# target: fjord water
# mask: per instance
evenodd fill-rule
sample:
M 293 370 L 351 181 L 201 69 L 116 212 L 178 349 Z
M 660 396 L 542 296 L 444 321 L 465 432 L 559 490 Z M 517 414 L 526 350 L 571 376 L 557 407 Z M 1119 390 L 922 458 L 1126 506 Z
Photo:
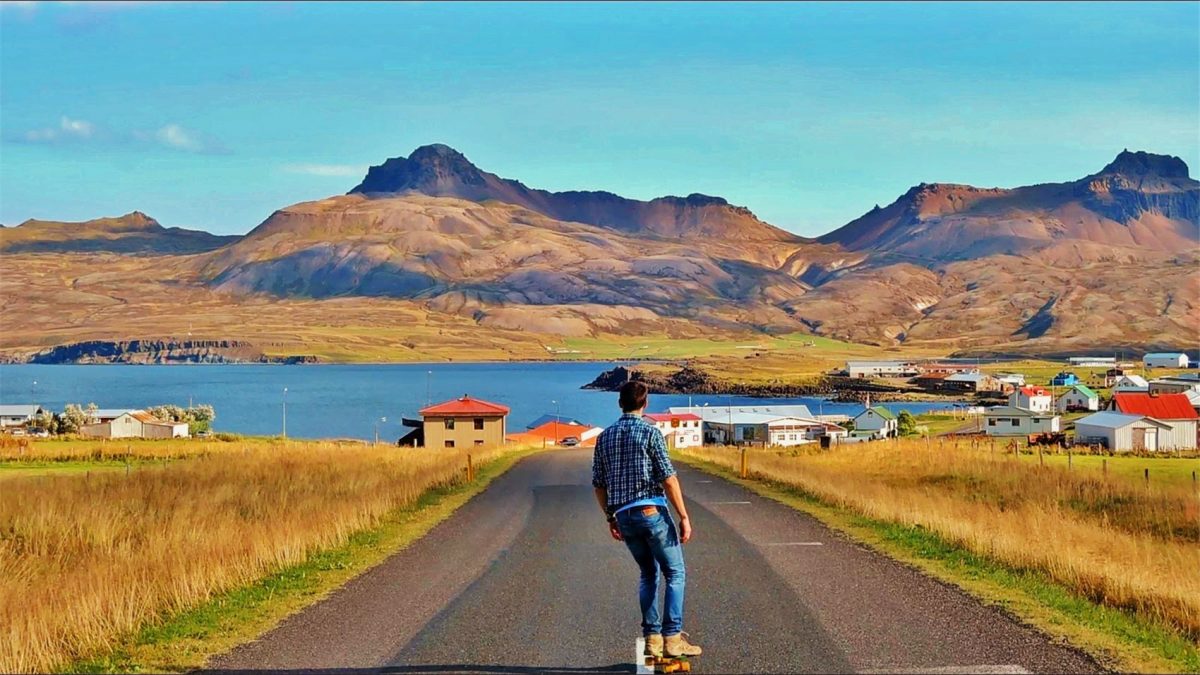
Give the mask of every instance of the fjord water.
M 277 365 L 0 365 L 0 404 L 34 403 L 58 412 L 68 403 L 95 404 L 101 408 L 140 408 L 163 404 L 208 403 L 216 408 L 215 430 L 252 435 L 279 435 L 282 429 L 284 400 L 286 395 L 288 437 L 373 439 L 378 420 L 380 441 L 393 442 L 404 433 L 400 417 L 417 418 L 420 407 L 466 394 L 510 406 L 509 430 L 518 431 L 538 416 L 558 410 L 564 415 L 603 427 L 619 416 L 615 393 L 580 389 L 597 375 L 617 364 L 601 362 L 511 362 L 493 363 L 340 365 L 281 366 Z M 814 414 L 854 414 L 862 410 L 861 404 L 835 403 L 816 398 L 785 398 L 769 399 L 716 395 L 690 396 L 691 405 L 794 403 L 809 405 Z M 689 405 L 689 395 L 651 395 L 650 410 Z M 884 405 L 894 410 L 907 409 L 913 412 L 947 408 L 949 403 L 910 403 Z

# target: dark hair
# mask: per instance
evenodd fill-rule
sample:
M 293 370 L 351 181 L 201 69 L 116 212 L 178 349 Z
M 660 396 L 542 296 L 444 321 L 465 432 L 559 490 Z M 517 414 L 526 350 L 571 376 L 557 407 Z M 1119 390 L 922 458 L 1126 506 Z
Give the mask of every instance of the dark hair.
M 647 403 L 648 387 L 643 383 L 639 381 L 630 381 L 621 386 L 619 397 L 619 403 L 623 412 L 632 412 L 644 408 Z

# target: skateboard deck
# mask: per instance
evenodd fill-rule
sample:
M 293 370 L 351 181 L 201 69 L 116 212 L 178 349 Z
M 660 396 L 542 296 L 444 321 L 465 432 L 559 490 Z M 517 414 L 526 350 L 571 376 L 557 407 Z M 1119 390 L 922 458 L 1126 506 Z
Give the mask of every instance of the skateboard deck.
M 672 657 L 668 656 L 655 657 L 647 654 L 644 658 L 645 667 L 652 668 L 656 675 L 675 673 L 689 673 L 691 669 L 691 664 L 687 656 Z

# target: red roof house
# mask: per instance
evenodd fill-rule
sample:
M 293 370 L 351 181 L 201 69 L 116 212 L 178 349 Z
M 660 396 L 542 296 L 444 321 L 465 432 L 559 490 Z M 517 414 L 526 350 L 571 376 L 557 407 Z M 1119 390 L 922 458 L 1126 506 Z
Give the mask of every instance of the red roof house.
M 1184 420 L 1200 418 L 1188 397 L 1183 393 L 1160 394 L 1138 393 L 1115 393 L 1114 398 L 1114 409 L 1123 413 L 1147 416 L 1159 420 Z
M 644 413 L 644 418 L 654 422 L 692 421 L 700 421 L 703 419 L 692 413 L 681 413 L 677 414 L 669 413 Z
M 1021 387 L 1019 391 L 1026 396 L 1049 396 L 1051 395 L 1050 391 L 1043 387 L 1039 386 L 1024 386 L 1026 387 Z
M 509 414 L 510 410 L 507 406 L 490 402 L 464 395 L 460 398 L 428 406 L 419 411 L 422 416 L 434 416 L 438 417 L 457 416 L 501 416 Z

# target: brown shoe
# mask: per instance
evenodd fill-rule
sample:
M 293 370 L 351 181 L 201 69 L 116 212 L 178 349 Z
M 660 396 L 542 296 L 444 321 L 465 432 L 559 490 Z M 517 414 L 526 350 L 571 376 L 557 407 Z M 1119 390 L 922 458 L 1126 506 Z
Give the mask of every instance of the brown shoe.
M 690 643 L 686 638 L 686 634 L 683 633 L 664 637 L 664 654 L 669 657 L 690 656 L 699 656 L 702 652 L 701 647 Z
M 662 657 L 664 649 L 664 637 L 660 634 L 652 634 L 645 636 L 645 641 L 644 656 L 652 656 L 658 658 Z

